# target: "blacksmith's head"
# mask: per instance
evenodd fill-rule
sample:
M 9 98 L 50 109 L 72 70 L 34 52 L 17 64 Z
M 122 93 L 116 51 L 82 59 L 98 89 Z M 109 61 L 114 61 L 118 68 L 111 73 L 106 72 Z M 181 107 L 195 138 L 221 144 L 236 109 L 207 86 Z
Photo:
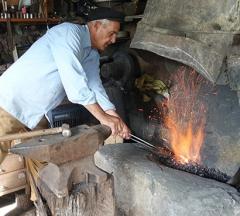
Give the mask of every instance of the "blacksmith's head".
M 101 51 L 105 50 L 109 45 L 116 42 L 117 34 L 119 32 L 120 28 L 120 23 L 124 21 L 124 17 L 123 13 L 114 10 L 109 8 L 105 8 L 101 7 L 91 11 L 90 12 L 88 16 L 88 22 L 87 24 L 89 28 L 91 40 L 91 43 L 92 47 L 97 49 Z

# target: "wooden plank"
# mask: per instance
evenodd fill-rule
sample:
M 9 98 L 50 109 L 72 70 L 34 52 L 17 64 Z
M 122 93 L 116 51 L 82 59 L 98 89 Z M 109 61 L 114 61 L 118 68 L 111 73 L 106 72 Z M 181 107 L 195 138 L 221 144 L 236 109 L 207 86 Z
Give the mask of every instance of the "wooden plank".
M 26 188 L 27 185 L 23 185 L 23 186 L 18 187 L 10 189 L 11 190 L 0 191 L 0 197 L 5 195 L 8 194 L 12 193 L 13 192 L 21 190 Z
M 7 2 L 8 6 L 17 5 L 18 5 L 19 1 L 20 0 L 7 0 Z
M 0 175 L 14 171 L 23 169 L 24 167 L 24 161 L 23 157 L 15 154 L 8 154 L 4 159 L 2 163 L 0 165 Z
M 8 22 L 6 21 L 10 20 L 10 22 L 17 23 L 27 23 L 25 24 L 30 23 L 30 24 L 35 23 L 49 23 L 56 24 L 60 22 L 61 20 L 57 18 L 47 18 L 49 19 L 41 18 L 36 18 L 28 19 L 18 18 L 14 18 L 6 19 L 0 18 L 0 22 Z
M 25 169 L 20 169 L 22 170 L 19 170 L 12 172 L 0 175 L 0 196 L 4 194 L 10 193 L 10 192 L 19 190 L 19 188 L 24 188 L 26 185 L 26 174 Z

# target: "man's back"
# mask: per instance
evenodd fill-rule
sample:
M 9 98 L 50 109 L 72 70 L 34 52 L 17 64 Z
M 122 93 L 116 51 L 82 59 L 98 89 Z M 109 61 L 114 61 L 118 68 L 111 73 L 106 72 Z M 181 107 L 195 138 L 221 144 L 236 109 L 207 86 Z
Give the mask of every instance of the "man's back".
M 59 47 L 61 42 L 66 44 L 66 38 L 69 43 L 76 47 L 79 51 L 76 55 L 80 63 L 83 59 L 85 52 L 81 52 L 83 48 L 81 41 L 87 41 L 89 44 L 89 33 L 87 27 L 68 23 L 64 23 L 51 29 L 30 47 L 28 51 L 3 74 L 0 78 L 0 107 L 1 107 L 25 124 L 30 128 L 33 128 L 40 120 L 45 113 L 59 104 L 66 95 L 58 69 L 58 62 L 55 60 L 51 46 L 50 41 L 59 40 Z M 64 62 L 66 53 L 58 53 L 60 56 Z

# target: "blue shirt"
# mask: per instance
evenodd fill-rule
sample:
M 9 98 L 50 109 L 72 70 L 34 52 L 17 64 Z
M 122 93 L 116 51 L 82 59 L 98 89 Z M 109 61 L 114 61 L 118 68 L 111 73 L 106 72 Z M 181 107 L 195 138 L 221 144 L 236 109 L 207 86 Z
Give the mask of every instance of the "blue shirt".
M 66 95 L 71 102 L 86 105 L 92 104 L 97 102 L 101 106 L 103 110 L 115 109 L 114 105 L 110 102 L 102 85 L 99 73 L 99 55 L 97 50 L 91 47 L 90 35 L 87 25 L 81 26 L 76 24 L 64 23 L 54 27 L 49 30 L 38 40 L 0 77 L 0 106 L 29 128 L 34 128 L 44 115 L 50 110 L 60 104 Z

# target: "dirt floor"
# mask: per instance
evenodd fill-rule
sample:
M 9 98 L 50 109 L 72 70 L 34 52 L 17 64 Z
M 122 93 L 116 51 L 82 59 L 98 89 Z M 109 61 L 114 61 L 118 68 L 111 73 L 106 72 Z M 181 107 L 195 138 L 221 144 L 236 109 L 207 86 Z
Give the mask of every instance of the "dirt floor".
M 27 198 L 23 191 L 18 191 L 20 192 L 8 194 L 1 197 L 0 198 L 0 216 L 19 216 L 36 215 L 34 214 L 30 214 L 28 213 L 30 209 L 30 213 L 33 206 L 31 202 L 29 202 L 28 196 Z
M 15 194 L 10 194 L 0 197 L 0 216 L 4 216 L 6 215 L 14 209 L 15 209 L 17 205 L 15 201 Z

